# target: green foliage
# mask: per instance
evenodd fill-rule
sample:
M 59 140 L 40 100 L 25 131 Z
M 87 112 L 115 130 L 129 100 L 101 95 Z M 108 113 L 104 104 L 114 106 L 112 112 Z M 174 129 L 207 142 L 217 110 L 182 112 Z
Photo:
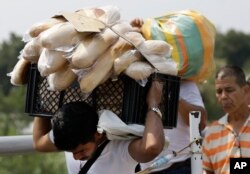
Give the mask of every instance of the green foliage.
M 1 80 L 0 85 L 0 136 L 19 135 L 23 133 L 23 129 L 27 127 L 32 122 L 33 118 L 28 116 L 24 112 L 25 104 L 26 86 L 22 86 L 18 87 L 11 85 L 10 78 L 5 75 L 10 72 L 11 72 L 18 59 L 17 58 L 19 55 L 20 50 L 24 47 L 24 43 L 21 41 L 21 37 L 11 34 L 9 40 L 4 42 L 0 43 L 0 76 Z M 0 174 L 54 174 L 58 173 L 62 174 L 66 174 L 66 168 L 65 161 L 63 153 L 49 153 L 45 154 L 37 153 L 31 153 L 31 154 L 8 156 L 0 156 Z
M 22 41 L 21 37 L 18 36 L 13 33 L 10 35 L 10 39 L 7 41 L 3 41 L 0 45 L 0 79 L 1 77 L 0 89 L 2 89 L 4 94 L 8 94 L 11 88 L 11 85 L 9 81 L 9 77 L 6 76 L 7 73 L 11 72 L 15 64 L 16 64 L 19 53 L 22 49 L 24 47 L 24 43 Z
M 250 67 L 249 69 L 250 65 L 250 58 L 248 58 L 245 62 L 243 66 L 244 67 L 242 67 L 246 74 L 246 76 L 249 76 L 250 74 Z
M 67 172 L 65 162 L 64 153 L 34 153 L 36 154 L 31 153 L 31 154 L 20 155 L 8 156 L 0 156 L 0 173 L 3 174 L 60 174 L 66 174 Z
M 246 61 L 246 60 L 250 58 L 250 35 L 240 32 L 238 32 L 234 30 L 229 30 L 225 35 L 218 33 L 216 37 L 215 50 L 215 57 L 222 57 L 226 58 L 228 64 L 236 65 L 240 67 L 244 67 L 243 66 Z
M 11 87 L 8 95 L 4 95 L 2 91 L 0 89 L 0 98 L 1 96 L 0 105 L 0 113 L 1 117 L 0 118 L 0 122 L 4 123 L 6 124 L 0 124 L 0 135 L 15 135 L 19 133 L 23 129 L 31 122 L 31 118 L 26 116 L 24 113 L 25 95 L 26 91 L 25 87 Z

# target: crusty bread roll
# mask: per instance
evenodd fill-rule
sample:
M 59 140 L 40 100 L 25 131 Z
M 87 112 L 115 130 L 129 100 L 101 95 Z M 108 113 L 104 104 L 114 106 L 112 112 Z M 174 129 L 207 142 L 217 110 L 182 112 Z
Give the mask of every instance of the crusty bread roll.
M 55 25 L 42 33 L 39 35 L 41 43 L 42 46 L 49 49 L 54 50 L 61 48 L 61 49 L 65 48 L 66 49 L 75 45 L 87 35 L 90 33 L 86 32 L 81 32 L 83 33 L 78 32 L 72 24 L 68 22 L 63 22 L 65 23 L 60 23 Z
M 152 55 L 152 54 L 155 55 L 160 55 L 165 57 L 169 57 L 171 55 L 172 47 L 171 45 L 164 41 L 160 40 L 148 40 L 144 41 L 141 45 L 140 43 L 139 50 L 139 51 L 145 54 Z
M 116 75 L 116 76 L 123 72 L 126 68 L 127 69 L 129 65 L 136 61 L 143 60 L 143 57 L 142 56 L 138 51 L 134 50 L 129 50 L 123 54 L 116 59 L 115 58 L 114 65 L 114 75 Z
M 97 34 L 99 36 L 93 35 L 89 36 L 91 37 L 86 37 L 84 40 L 80 41 L 76 48 L 70 57 L 72 62 L 72 66 L 77 69 L 80 69 L 90 67 L 103 52 L 111 45 L 114 41 L 110 39 L 111 42 L 107 43 L 102 42 L 103 40 L 102 41 L 103 38 Z M 105 37 L 109 37 L 107 33 L 105 36 Z M 98 44 L 98 43 L 100 39 L 100 44 Z
M 132 26 L 127 22 L 122 22 L 118 23 L 111 27 L 113 31 L 114 31 L 118 34 L 121 34 L 122 35 L 128 32 L 132 31 Z
M 111 50 L 112 58 L 113 56 L 115 60 L 114 63 L 114 75 L 118 75 L 125 69 L 126 69 L 129 64 L 133 62 L 132 59 L 137 60 L 136 58 L 133 58 L 129 60 L 126 58 L 131 57 L 132 57 L 134 51 L 132 51 L 133 47 L 128 41 L 123 39 L 124 38 L 119 38 L 119 40 L 112 46 Z
M 66 21 L 65 18 L 61 17 L 54 17 L 52 18 L 51 18 L 48 20 L 44 22 L 37 23 L 31 26 L 31 27 L 28 32 L 30 36 L 34 38 L 35 37 L 36 37 L 42 32 L 46 30 L 59 23 L 65 22 Z
M 10 82 L 12 82 L 10 83 L 16 86 L 20 86 L 26 84 L 28 79 L 28 73 L 29 67 L 31 63 L 28 61 L 22 58 L 20 58 L 14 67 L 12 72 L 7 75 L 10 76 L 11 76 Z
M 129 32 L 125 34 L 125 37 L 131 42 L 132 42 L 135 47 L 139 47 L 143 42 L 144 44 L 145 39 L 142 35 L 141 33 L 137 32 Z
M 114 61 L 112 57 L 111 52 L 110 50 L 107 50 L 103 55 L 99 57 L 97 61 L 93 66 L 90 71 L 81 78 L 79 82 L 80 84 L 81 91 L 84 93 L 89 93 L 93 91 L 100 83 L 103 83 L 103 79 L 109 79 L 105 76 L 107 76 L 112 68 L 113 64 L 113 60 Z
M 31 40 L 25 45 L 23 51 L 22 49 L 21 57 L 22 57 L 27 60 L 34 63 L 37 63 L 42 50 L 41 44 L 40 43 L 39 38 L 34 38 Z
M 100 81 L 99 85 L 100 85 L 104 83 L 111 78 L 114 78 L 112 77 L 113 75 L 113 70 L 111 69 L 104 78 Z
M 80 85 L 81 89 L 84 93 L 88 93 L 95 89 L 100 84 L 105 82 L 113 73 L 113 68 L 114 60 L 123 54 L 127 51 L 133 48 L 133 46 L 128 42 L 122 38 L 118 38 L 120 39 L 112 45 L 103 55 L 99 57 L 89 72 L 84 75 L 80 81 Z
M 178 70 L 177 65 L 175 61 L 171 59 L 168 59 L 157 56 L 153 56 L 152 59 L 157 60 L 159 61 L 154 61 L 153 64 L 156 69 L 159 73 L 172 75 L 176 75 L 178 74 Z
M 106 28 L 105 30 L 91 38 L 86 38 L 86 40 L 81 41 L 74 52 L 71 57 L 72 59 L 72 65 L 76 68 L 87 68 L 93 65 L 94 63 L 97 59 L 102 54 L 115 42 L 116 42 L 119 37 L 119 36 L 110 29 Z M 121 24 L 117 24 L 112 27 L 113 29 L 121 34 L 123 34 L 131 30 L 131 26 L 127 23 L 119 23 Z
M 65 66 L 65 67 L 56 72 L 51 74 L 47 76 L 47 80 L 49 85 L 49 90 L 56 91 L 60 91 L 64 90 L 70 86 L 74 81 L 77 77 L 77 76 L 72 70 L 69 66 Z
M 66 58 L 64 56 L 65 53 L 61 51 L 49 50 L 45 48 L 44 48 L 42 52 L 38 61 L 38 69 L 42 77 L 43 76 L 47 76 L 50 74 L 60 70 L 61 69 L 65 66 L 66 66 L 68 62 Z
M 138 47 L 138 49 L 140 52 L 148 61 L 155 69 L 161 73 L 168 74 L 176 74 L 176 67 L 174 63 L 170 61 L 169 57 L 170 57 L 172 50 L 172 46 L 165 42 L 166 41 L 158 40 L 147 40 Z
M 128 76 L 137 81 L 138 80 L 142 80 L 147 78 L 154 72 L 154 68 L 151 65 L 144 61 L 138 61 L 136 62 L 135 62 L 129 65 L 130 66 L 126 69 L 124 73 Z
M 133 47 L 133 45 L 132 45 L 128 42 L 122 38 L 120 37 L 116 43 L 110 48 L 111 50 L 112 58 L 113 56 L 115 60 L 117 58 L 129 50 L 131 50 Z

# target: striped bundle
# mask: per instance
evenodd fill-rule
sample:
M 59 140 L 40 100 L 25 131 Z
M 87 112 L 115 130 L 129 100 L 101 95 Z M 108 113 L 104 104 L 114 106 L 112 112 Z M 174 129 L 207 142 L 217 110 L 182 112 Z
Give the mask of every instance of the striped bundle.
M 160 17 L 153 18 L 147 19 L 142 27 L 143 36 L 147 39 L 163 40 L 173 46 L 172 57 L 178 65 L 178 75 L 185 79 L 191 80 L 197 82 L 202 82 L 206 80 L 210 77 L 213 72 L 215 67 L 213 58 L 215 37 L 216 31 L 214 25 L 205 17 L 199 13 L 195 11 L 189 10 L 179 11 L 167 14 Z

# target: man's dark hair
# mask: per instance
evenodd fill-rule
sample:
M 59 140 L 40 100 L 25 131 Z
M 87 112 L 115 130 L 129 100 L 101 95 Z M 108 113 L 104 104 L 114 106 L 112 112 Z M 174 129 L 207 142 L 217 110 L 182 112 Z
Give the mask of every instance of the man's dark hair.
M 217 71 L 216 75 L 216 79 L 222 79 L 227 77 L 234 76 L 236 79 L 236 83 L 241 87 L 247 84 L 246 81 L 246 77 L 244 72 L 240 67 L 232 65 L 228 65 L 226 66 L 221 68 Z
M 249 74 L 247 78 L 246 81 L 247 79 L 247 84 L 250 85 L 250 75 Z
M 52 118 L 51 121 L 54 137 L 54 141 L 57 148 L 61 150 L 69 151 L 75 149 L 79 144 L 83 144 L 93 140 L 95 134 L 97 130 L 98 118 L 99 120 L 98 115 L 94 108 L 84 102 L 74 102 L 63 105 L 59 110 Z

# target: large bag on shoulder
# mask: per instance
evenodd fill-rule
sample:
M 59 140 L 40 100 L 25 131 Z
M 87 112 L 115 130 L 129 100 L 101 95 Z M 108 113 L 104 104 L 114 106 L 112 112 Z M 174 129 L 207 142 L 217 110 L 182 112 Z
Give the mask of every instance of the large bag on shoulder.
M 185 79 L 186 79 L 198 82 L 202 82 L 208 79 L 213 73 L 215 68 L 214 59 L 214 47 L 216 31 L 214 25 L 205 17 L 201 14 L 195 11 L 189 10 L 184 11 L 179 11 L 167 14 L 159 17 L 147 19 L 142 27 L 142 32 L 144 36 L 147 40 L 151 39 L 156 40 L 163 40 L 173 46 L 172 57 L 177 64 L 178 68 L 178 75 Z

